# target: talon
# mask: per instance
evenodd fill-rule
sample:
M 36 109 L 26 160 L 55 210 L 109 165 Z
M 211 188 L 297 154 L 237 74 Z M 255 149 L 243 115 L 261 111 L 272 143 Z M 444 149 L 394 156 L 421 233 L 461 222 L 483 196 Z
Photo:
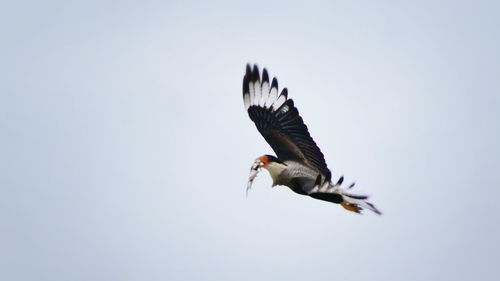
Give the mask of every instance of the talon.
M 349 203 L 344 201 L 344 202 L 341 203 L 342 207 L 347 210 L 350 211 L 357 213 L 360 213 L 361 209 L 362 210 L 358 205 L 352 204 Z

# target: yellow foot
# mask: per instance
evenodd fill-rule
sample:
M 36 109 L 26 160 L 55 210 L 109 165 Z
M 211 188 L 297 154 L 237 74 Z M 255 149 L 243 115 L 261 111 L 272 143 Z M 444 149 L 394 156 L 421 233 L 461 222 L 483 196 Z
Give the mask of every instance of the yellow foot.
M 362 210 L 359 206 L 355 204 L 351 204 L 347 202 L 346 203 L 345 201 L 341 203 L 342 207 L 349 211 L 355 212 L 356 213 L 360 213 L 361 209 Z

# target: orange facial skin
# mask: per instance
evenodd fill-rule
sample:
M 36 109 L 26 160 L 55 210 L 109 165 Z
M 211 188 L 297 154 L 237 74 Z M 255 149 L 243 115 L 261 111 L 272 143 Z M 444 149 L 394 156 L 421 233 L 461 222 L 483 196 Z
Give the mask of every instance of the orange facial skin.
M 259 158 L 261 162 L 262 162 L 264 166 L 268 165 L 270 161 L 269 162 L 269 158 L 265 155 L 261 156 Z

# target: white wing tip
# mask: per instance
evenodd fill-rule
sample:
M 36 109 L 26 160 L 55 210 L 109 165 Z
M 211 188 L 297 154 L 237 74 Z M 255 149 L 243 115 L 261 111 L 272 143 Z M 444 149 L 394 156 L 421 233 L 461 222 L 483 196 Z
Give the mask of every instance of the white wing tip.
M 246 73 L 244 79 L 243 92 L 245 109 L 248 110 L 252 106 L 257 106 L 270 109 L 273 111 L 277 110 L 287 99 L 287 90 L 285 87 L 279 95 L 278 93 L 279 89 L 277 79 L 273 77 L 271 84 L 269 84 L 269 76 L 266 68 L 263 69 L 262 74 L 262 80 L 258 65 L 254 63 L 253 67 L 249 64 L 246 65 Z

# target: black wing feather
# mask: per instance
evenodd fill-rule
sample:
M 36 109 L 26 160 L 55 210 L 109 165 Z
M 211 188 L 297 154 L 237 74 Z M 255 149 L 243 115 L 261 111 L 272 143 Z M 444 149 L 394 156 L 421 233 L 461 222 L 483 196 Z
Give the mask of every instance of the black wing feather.
M 292 160 L 299 161 L 311 167 L 316 169 L 325 176 L 326 180 L 331 180 L 331 173 L 327 166 L 324 156 L 310 135 L 307 127 L 304 123 L 292 99 L 288 99 L 288 92 L 285 87 L 280 94 L 276 96 L 276 100 L 284 98 L 285 102 L 275 109 L 274 105 L 266 107 L 254 102 L 246 105 L 249 116 L 256 126 L 259 131 L 275 152 L 277 156 L 281 161 Z M 258 66 L 254 65 L 252 69 L 248 64 L 243 82 L 243 91 L 244 99 L 250 99 L 250 87 L 254 87 L 254 83 L 260 84 L 269 83 L 269 77 L 266 69 L 264 68 L 261 83 Z M 273 77 L 270 90 L 278 91 L 278 81 Z

